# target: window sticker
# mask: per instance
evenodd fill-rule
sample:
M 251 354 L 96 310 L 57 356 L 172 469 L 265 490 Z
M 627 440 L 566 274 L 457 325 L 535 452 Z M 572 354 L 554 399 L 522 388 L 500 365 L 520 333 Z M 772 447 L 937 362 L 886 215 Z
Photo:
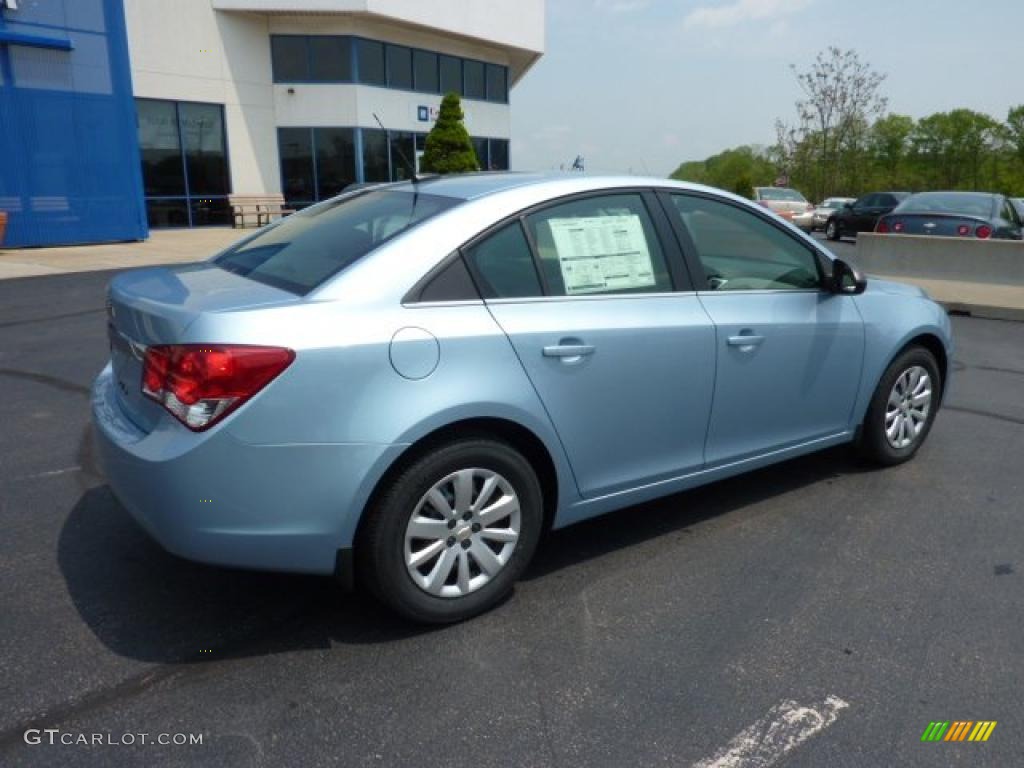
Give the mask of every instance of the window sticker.
M 623 215 L 554 219 L 548 220 L 556 250 L 567 295 L 573 295 L 622 290 L 656 285 L 651 256 L 639 215 L 634 214 Z

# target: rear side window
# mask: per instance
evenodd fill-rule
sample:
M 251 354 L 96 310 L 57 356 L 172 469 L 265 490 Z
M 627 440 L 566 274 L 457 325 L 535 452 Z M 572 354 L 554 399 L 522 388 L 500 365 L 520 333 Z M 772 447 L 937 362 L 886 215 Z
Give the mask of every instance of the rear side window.
M 646 206 L 639 194 L 627 193 L 589 197 L 553 206 L 528 216 L 525 221 L 535 243 L 542 277 L 551 296 L 570 296 L 596 294 L 646 293 L 669 292 L 673 290 L 666 260 Z
M 543 294 L 531 251 L 520 223 L 517 219 L 465 250 L 467 257 L 475 268 L 481 284 L 480 288 L 485 298 L 513 298 L 536 297 Z
M 225 270 L 299 294 L 307 293 L 330 277 L 392 238 L 459 203 L 458 199 L 420 193 L 390 190 L 373 190 L 327 201 L 290 216 L 278 225 L 260 232 L 253 237 L 238 244 L 214 259 L 213 263 Z

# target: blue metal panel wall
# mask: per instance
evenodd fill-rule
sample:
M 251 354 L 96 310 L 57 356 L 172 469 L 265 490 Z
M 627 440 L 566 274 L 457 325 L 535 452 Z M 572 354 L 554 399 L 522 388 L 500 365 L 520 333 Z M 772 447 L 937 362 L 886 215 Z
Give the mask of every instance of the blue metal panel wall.
M 18 3 L 19 9 L 0 11 L 0 189 L 0 209 L 8 212 L 9 218 L 4 247 L 68 244 L 145 239 L 147 232 L 123 6 L 123 0 L 40 0 Z

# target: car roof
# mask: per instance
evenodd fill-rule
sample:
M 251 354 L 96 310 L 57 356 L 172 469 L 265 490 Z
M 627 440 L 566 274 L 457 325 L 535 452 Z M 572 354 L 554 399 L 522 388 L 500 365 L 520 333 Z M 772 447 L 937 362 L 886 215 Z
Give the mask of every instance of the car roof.
M 698 190 L 710 190 L 706 186 L 655 177 L 600 175 L 590 175 L 574 172 L 526 173 L 522 172 L 481 172 L 422 178 L 417 184 L 407 181 L 385 185 L 388 189 L 446 196 L 467 201 L 526 187 L 546 187 L 553 197 L 561 188 L 567 193 L 621 187 L 654 187 Z M 722 195 L 722 190 L 711 190 Z

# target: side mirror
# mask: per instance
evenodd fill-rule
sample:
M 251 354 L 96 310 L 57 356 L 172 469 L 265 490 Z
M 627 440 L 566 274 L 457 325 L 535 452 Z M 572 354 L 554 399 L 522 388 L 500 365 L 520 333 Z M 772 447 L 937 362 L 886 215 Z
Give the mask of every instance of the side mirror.
M 867 281 L 864 275 L 852 265 L 838 258 L 832 262 L 833 269 L 831 281 L 831 291 L 837 294 L 854 295 L 861 294 L 866 290 Z

